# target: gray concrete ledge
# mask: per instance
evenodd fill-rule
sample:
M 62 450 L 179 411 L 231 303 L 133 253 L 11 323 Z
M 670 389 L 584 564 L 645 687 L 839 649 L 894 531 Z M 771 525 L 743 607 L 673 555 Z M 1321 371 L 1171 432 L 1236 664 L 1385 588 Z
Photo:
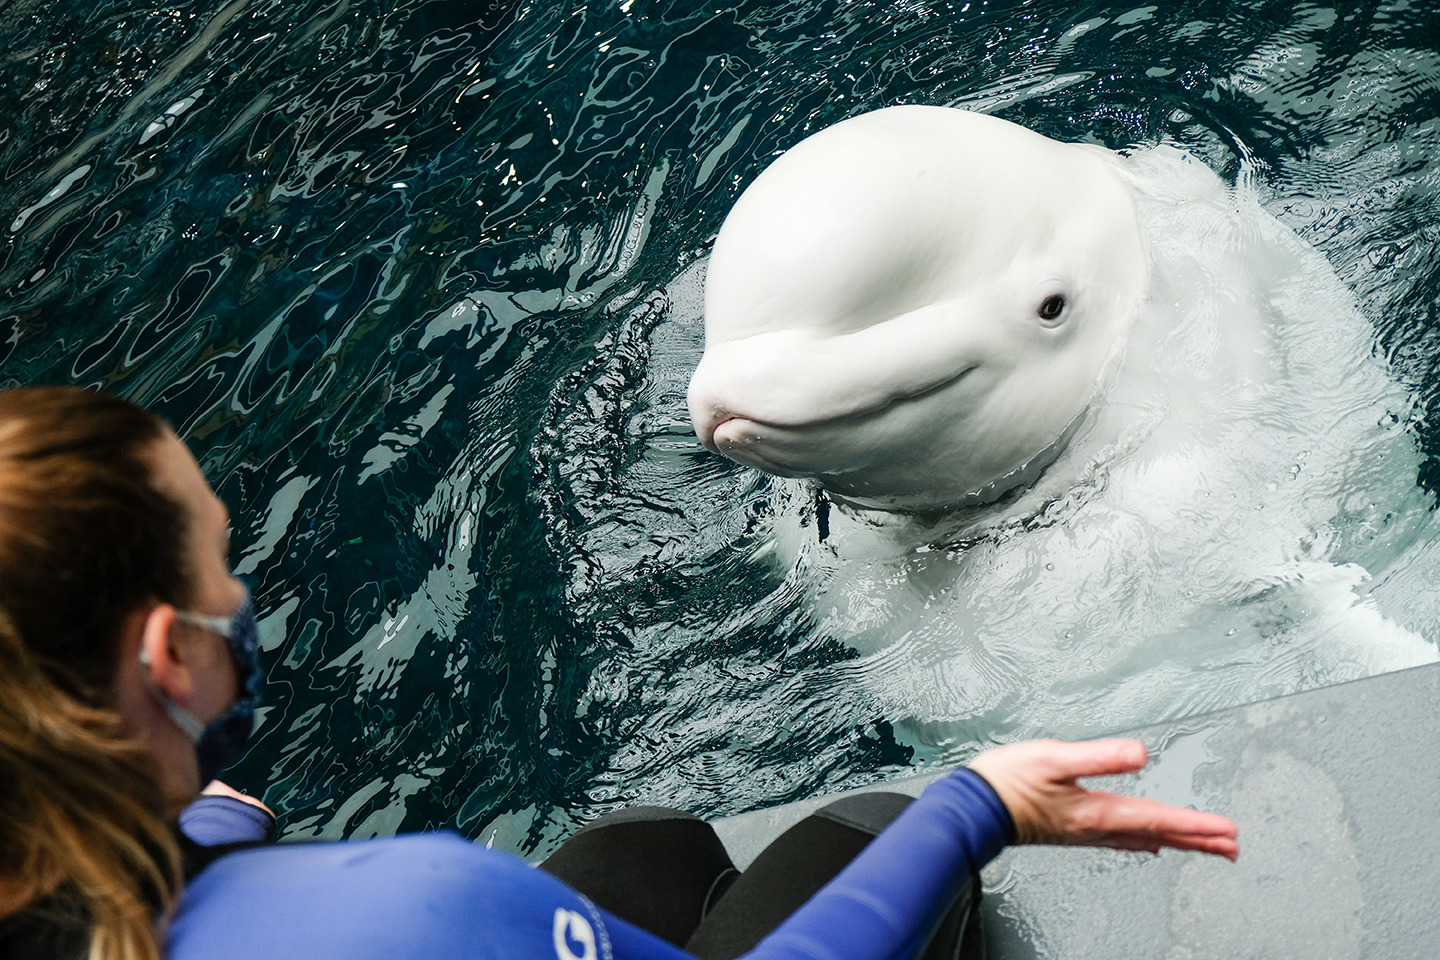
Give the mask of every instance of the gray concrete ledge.
M 1242 853 L 1238 863 L 1171 851 L 1156 855 L 1031 846 L 1007 851 L 984 871 L 986 934 L 991 960 L 1109 958 L 1182 960 L 1263 958 L 1317 960 L 1414 960 L 1440 955 L 1440 663 L 1132 731 L 1152 752 L 1151 764 L 1140 774 L 1106 781 L 1109 789 L 1221 813 L 1237 821 Z M 714 824 L 738 865 L 744 865 L 780 831 L 832 798 L 823 798 L 723 819 Z M 867 787 L 919 793 L 934 775 Z

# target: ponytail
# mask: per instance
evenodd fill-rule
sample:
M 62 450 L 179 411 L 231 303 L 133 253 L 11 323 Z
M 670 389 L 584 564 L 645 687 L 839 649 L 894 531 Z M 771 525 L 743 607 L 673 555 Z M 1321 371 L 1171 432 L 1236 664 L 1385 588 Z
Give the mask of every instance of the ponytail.
M 0 785 L 0 863 L 4 863 L 12 889 L 24 900 L 54 894 L 57 909 L 70 913 L 70 921 L 92 927 L 90 960 L 160 960 L 154 928 L 157 911 L 168 908 L 179 895 L 181 879 L 178 847 L 163 818 L 163 802 L 146 754 L 139 744 L 124 737 L 115 711 L 82 705 L 56 688 L 36 666 L 8 621 L 0 618 Z
M 153 488 L 148 453 L 167 433 L 163 422 L 123 400 L 73 388 L 26 388 L 0 392 L 0 887 L 12 907 L 43 901 L 67 927 L 88 932 L 91 960 L 160 960 L 156 923 L 174 906 L 182 886 L 179 850 L 168 826 L 156 769 L 146 748 L 125 732 L 112 695 L 123 619 L 148 602 L 184 603 L 191 589 L 184 547 L 187 521 L 182 508 Z

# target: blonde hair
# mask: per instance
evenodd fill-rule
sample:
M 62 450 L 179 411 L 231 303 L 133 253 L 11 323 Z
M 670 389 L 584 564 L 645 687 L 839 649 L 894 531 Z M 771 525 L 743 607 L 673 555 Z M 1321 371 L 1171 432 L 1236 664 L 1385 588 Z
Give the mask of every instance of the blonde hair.
M 180 860 L 175 841 L 163 819 L 163 803 L 145 751 L 122 734 L 119 716 L 112 710 L 85 706 L 56 688 L 38 669 L 8 621 L 0 621 L 0 784 L 0 859 L 12 873 L 11 885 L 23 900 L 43 897 L 58 880 L 57 907 L 74 923 L 92 927 L 90 960 L 158 960 L 159 952 L 154 930 L 155 912 L 172 904 L 180 890 Z
M 154 489 L 146 455 L 168 430 L 162 421 L 123 400 L 73 388 L 27 388 L 0 392 L 0 882 L 16 905 L 44 898 L 66 924 L 89 932 L 91 960 L 160 960 L 155 924 L 177 901 L 182 883 L 179 850 L 166 820 L 157 774 L 143 745 L 127 736 L 112 701 L 122 622 L 147 602 L 183 603 L 192 591 L 183 548 L 188 521 L 181 507 Z

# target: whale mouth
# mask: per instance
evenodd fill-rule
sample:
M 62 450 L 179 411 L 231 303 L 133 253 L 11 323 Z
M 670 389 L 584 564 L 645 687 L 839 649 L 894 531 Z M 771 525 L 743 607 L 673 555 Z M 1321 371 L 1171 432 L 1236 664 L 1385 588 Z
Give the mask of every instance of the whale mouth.
M 744 417 L 731 416 L 718 423 L 711 432 L 709 442 L 705 444 L 711 450 L 734 461 L 756 468 L 773 475 L 784 477 L 798 477 L 807 475 L 805 471 L 796 469 L 775 458 L 773 453 L 781 441 L 777 434 L 783 433 L 785 428 L 780 428 Z
M 731 460 L 779 477 L 814 480 L 837 502 L 858 509 L 931 516 L 984 508 L 1015 496 L 1017 492 L 1034 487 L 1049 469 L 1070 447 L 1073 440 L 1093 417 L 1093 408 L 1089 406 L 1069 421 L 1054 439 L 1018 462 L 1013 467 L 975 485 L 957 486 L 941 498 L 928 490 L 886 488 L 886 492 L 876 495 L 862 478 L 857 484 L 852 475 L 881 466 L 888 458 L 869 449 L 840 465 L 820 466 L 816 447 L 807 443 L 809 436 L 770 428 L 742 417 L 730 417 L 715 429 L 717 451 Z
M 921 402 L 955 384 L 976 368 L 973 364 L 941 382 L 928 384 L 914 391 L 893 393 L 880 402 L 846 409 L 834 415 L 799 418 L 769 419 L 747 414 L 721 413 L 713 424 L 697 425 L 697 434 L 708 449 L 728 458 L 780 477 L 810 477 L 865 468 L 874 457 L 874 451 L 859 459 L 841 463 L 830 462 L 832 453 L 844 459 L 845 453 L 830 448 L 823 438 L 833 439 L 846 428 L 877 418 L 898 407 Z M 849 451 L 853 457 L 860 451 Z
M 734 457 L 730 450 L 752 447 L 767 436 L 774 441 L 786 436 L 794 438 L 809 432 L 828 431 L 878 416 L 898 406 L 922 402 L 932 395 L 949 388 L 979 367 L 973 364 L 942 380 L 924 384 L 911 391 L 895 391 L 877 402 L 847 406 L 842 402 L 836 404 L 840 412 L 823 411 L 823 415 L 806 417 L 763 415 L 752 412 L 735 412 L 731 405 L 720 403 L 713 405 L 714 418 L 706 423 L 704 418 L 693 417 L 697 435 L 707 449 L 782 476 L 806 476 L 762 456 L 763 463 L 756 460 L 760 455 L 751 449 L 745 457 Z

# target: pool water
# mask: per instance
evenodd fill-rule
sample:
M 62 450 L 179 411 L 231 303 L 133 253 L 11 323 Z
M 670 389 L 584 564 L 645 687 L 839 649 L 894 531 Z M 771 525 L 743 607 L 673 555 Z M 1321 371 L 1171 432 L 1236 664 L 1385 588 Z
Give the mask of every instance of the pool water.
M 1440 382 L 1440 24 L 1424 3 L 1189 2 L 1161 5 L 991 2 L 503 3 L 230 0 L 166 5 L 28 0 L 1 8 L 0 375 L 6 381 L 101 385 L 161 411 L 188 441 L 235 517 L 234 564 L 255 586 L 269 678 L 257 738 L 227 779 L 265 797 L 290 837 L 362 837 L 441 827 L 533 856 L 598 812 L 641 801 L 724 815 L 956 760 L 1020 728 L 982 723 L 926 733 L 861 689 L 857 652 L 822 624 L 804 580 L 774 561 L 768 537 L 776 489 L 757 474 L 707 454 L 690 433 L 680 390 L 699 351 L 695 273 L 730 204 L 780 150 L 849 115 L 896 103 L 946 104 L 995 113 L 1054 137 L 1121 148 L 1173 141 L 1228 179 L 1248 178 L 1266 209 L 1322 252 L 1374 327 L 1375 350 L 1414 399 L 1399 423 L 1416 445 L 1413 496 L 1428 505 L 1440 476 L 1440 438 L 1430 420 Z M 1393 590 L 1428 593 L 1424 576 L 1397 568 Z M 1227 704 L 1198 698 L 1181 675 L 1175 697 L 1200 709 Z M 1122 727 L 1157 719 L 1149 707 L 1115 719 Z

